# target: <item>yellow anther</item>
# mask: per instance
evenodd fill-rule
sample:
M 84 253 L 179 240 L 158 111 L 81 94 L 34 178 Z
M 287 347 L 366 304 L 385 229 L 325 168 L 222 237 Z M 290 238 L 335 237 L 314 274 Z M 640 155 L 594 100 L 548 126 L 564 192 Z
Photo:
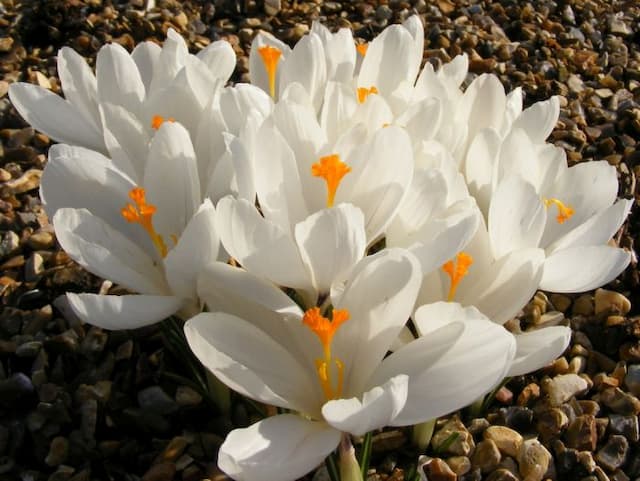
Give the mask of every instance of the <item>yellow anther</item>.
M 543 201 L 546 208 L 548 208 L 552 205 L 556 205 L 558 212 L 558 216 L 557 214 L 556 219 L 559 224 L 563 224 L 563 223 L 571 218 L 575 212 L 573 208 L 569 205 L 567 205 L 555 198 L 544 198 Z
M 364 57 L 366 54 L 368 48 L 368 44 L 366 43 L 362 43 L 364 44 L 360 44 L 356 45 L 356 49 L 359 54 Z
M 331 343 L 335 333 L 341 325 L 349 319 L 349 312 L 345 309 L 334 309 L 332 312 L 332 321 L 322 316 L 318 307 L 307 310 L 304 315 L 302 322 L 314 332 L 318 337 L 323 347 L 324 358 L 315 360 L 316 369 L 321 386 L 327 400 L 340 398 L 342 392 L 342 388 L 344 376 L 344 365 L 340 359 L 332 359 L 331 354 Z M 332 365 L 335 365 L 337 372 L 337 382 L 335 387 L 332 382 Z
M 336 192 L 341 181 L 344 176 L 351 171 L 351 168 L 345 163 L 341 161 L 339 155 L 334 154 L 319 158 L 319 162 L 312 164 L 312 175 L 316 177 L 321 177 L 325 179 L 327 186 L 327 207 L 332 207 L 334 202 Z
M 152 129 L 157 130 L 159 129 L 162 124 L 166 121 L 171 122 L 175 122 L 175 119 L 172 117 L 165 118 L 159 115 L 154 115 L 152 119 L 151 125 Z
M 152 217 L 156 210 L 156 206 L 146 203 L 146 194 L 144 189 L 140 187 L 135 187 L 129 192 L 129 196 L 133 202 L 125 205 L 121 210 L 121 215 L 130 223 L 137 223 L 141 225 L 149 235 L 160 255 L 164 258 L 167 254 L 167 248 L 161 236 L 154 229 L 152 221 Z
M 376 87 L 374 86 L 373 86 L 368 89 L 364 87 L 358 87 L 357 92 L 358 102 L 363 104 L 370 94 L 377 94 L 379 93 Z
M 469 267 L 473 264 L 473 257 L 464 252 L 459 252 L 456 257 L 456 261 L 452 260 L 448 261 L 442 266 L 442 270 L 449 276 L 451 283 L 447 298 L 450 303 L 453 300 L 458 286 L 461 281 L 468 272 Z
M 278 48 L 268 45 L 264 45 L 258 48 L 258 52 L 261 57 L 268 76 L 270 96 L 275 99 L 275 89 L 277 66 L 282 53 Z

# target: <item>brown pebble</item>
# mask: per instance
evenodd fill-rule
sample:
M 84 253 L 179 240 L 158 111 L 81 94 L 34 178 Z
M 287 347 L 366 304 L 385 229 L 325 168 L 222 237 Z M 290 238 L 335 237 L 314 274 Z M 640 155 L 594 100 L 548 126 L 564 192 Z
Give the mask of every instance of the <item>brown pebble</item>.
M 524 387 L 524 388 L 520 394 L 517 399 L 517 404 L 520 406 L 527 406 L 533 401 L 540 397 L 540 386 L 535 383 L 531 383 Z
M 176 468 L 174 463 L 166 462 L 153 465 L 142 477 L 142 481 L 172 481 L 176 472 Z
M 629 448 L 629 444 L 626 438 L 620 435 L 611 435 L 607 442 L 596 454 L 595 458 L 598 464 L 608 471 L 613 471 L 623 465 L 627 458 Z
M 486 474 L 494 470 L 500 462 L 501 458 L 501 454 L 495 442 L 491 439 L 486 439 L 479 442 L 476 447 L 471 462 L 473 467 L 477 467 L 481 469 L 482 473 Z
M 54 245 L 55 237 L 53 233 L 48 231 L 38 231 L 31 235 L 27 241 L 27 243 L 32 249 L 37 250 L 44 250 L 48 249 Z
M 551 455 L 547 449 L 536 439 L 529 439 L 524 442 L 518 458 L 520 474 L 524 477 L 523 481 L 542 481 L 551 461 Z
M 629 415 L 636 415 L 640 414 L 640 401 L 634 396 L 621 390 L 620 388 L 610 388 L 603 391 L 600 396 L 600 400 L 616 414 Z
M 426 461 L 426 463 L 422 465 L 423 472 L 430 481 L 457 481 L 457 476 L 445 461 L 439 458 L 433 458 Z
M 457 476 L 461 476 L 467 473 L 471 470 L 471 462 L 468 457 L 464 456 L 453 456 L 446 459 L 447 463 L 452 470 Z
M 597 435 L 595 419 L 593 415 L 581 415 L 571 422 L 564 436 L 568 447 L 580 450 L 587 450 L 594 451 L 597 443 Z
M 13 194 L 20 194 L 37 188 L 40 184 L 40 179 L 42 175 L 42 171 L 38 169 L 30 169 L 18 178 L 5 183 L 5 187 Z
M 455 432 L 456 437 L 443 452 L 452 455 L 461 455 L 468 456 L 473 449 L 475 445 L 473 438 L 464 425 L 456 416 L 445 423 L 443 427 L 434 434 L 431 440 L 431 448 L 437 451 Z
M 623 295 L 617 292 L 603 289 L 597 289 L 594 297 L 595 311 L 595 315 L 603 313 L 620 314 L 625 315 L 631 310 L 631 302 Z
M 483 435 L 485 440 L 489 439 L 495 442 L 496 445 L 501 452 L 507 456 L 516 457 L 520 451 L 523 441 L 523 437 L 516 431 L 510 428 L 503 426 L 491 426 L 486 429 Z

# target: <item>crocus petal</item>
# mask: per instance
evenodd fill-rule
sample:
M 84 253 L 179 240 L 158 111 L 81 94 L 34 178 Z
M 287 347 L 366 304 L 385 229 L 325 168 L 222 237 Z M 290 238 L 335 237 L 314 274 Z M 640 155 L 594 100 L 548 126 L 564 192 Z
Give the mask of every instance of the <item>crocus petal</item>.
M 285 232 L 291 232 L 294 225 L 307 217 L 309 212 L 303 194 L 295 157 L 293 152 L 277 129 L 265 122 L 259 130 L 256 139 L 256 147 L 254 163 L 256 189 L 261 208 L 266 218 L 277 225 Z
M 408 252 L 402 249 L 389 248 L 371 256 L 367 256 L 356 265 L 338 302 L 334 302 L 334 307 L 349 310 L 351 320 L 345 323 L 335 334 L 333 346 L 336 356 L 340 358 L 344 364 L 345 397 L 358 396 L 364 389 L 367 380 L 405 324 L 413 308 L 422 277 L 418 260 Z M 386 379 L 376 385 L 383 384 Z
M 482 319 L 489 320 L 473 306 L 463 307 L 461 304 L 453 302 L 435 302 L 420 306 L 416 311 L 413 317 L 413 323 L 420 337 L 428 335 L 442 327 L 455 322 L 465 321 L 472 321 L 476 319 Z
M 327 79 L 338 82 L 349 82 L 352 80 L 356 61 L 356 50 L 352 32 L 349 28 L 342 28 L 334 34 L 329 34 L 329 38 L 323 41 L 325 53 L 327 58 Z M 314 25 L 322 25 L 319 23 L 314 21 Z
M 132 58 L 136 64 L 146 91 L 147 95 L 149 94 L 152 80 L 161 51 L 161 47 L 155 43 L 150 41 L 146 41 L 138 44 L 134 49 L 131 55 Z
M 24 83 L 15 83 L 10 85 L 9 96 L 13 105 L 27 122 L 35 128 L 57 141 L 65 143 L 83 146 L 101 152 L 106 152 L 101 132 L 94 126 L 84 120 L 77 109 L 68 102 L 50 91 L 35 85 Z
M 229 42 L 224 40 L 220 40 L 212 43 L 198 53 L 197 57 L 206 64 L 212 74 L 217 78 L 226 83 L 231 76 L 236 65 L 236 56 Z
M 363 435 L 370 431 L 390 425 L 394 419 L 404 407 L 407 398 L 409 377 L 403 374 L 399 374 L 387 381 L 384 385 L 374 387 L 362 395 L 362 401 L 358 398 L 340 399 L 329 401 L 322 407 L 322 414 L 325 420 L 337 430 L 359 436 Z
M 489 127 L 499 131 L 502 124 L 506 101 L 506 97 L 503 86 L 495 75 L 482 74 L 471 83 L 465 92 L 463 101 L 468 110 L 468 138 L 471 142 L 481 129 Z
M 217 260 L 219 249 L 219 238 L 215 229 L 216 220 L 214 207 L 208 198 L 203 203 L 187 225 L 178 242 L 169 252 L 164 261 L 169 285 L 175 295 L 186 298 L 196 298 L 196 283 L 199 272 L 207 265 Z
M 311 275 L 315 288 L 320 292 L 327 292 L 334 281 L 340 281 L 344 280 L 354 264 L 365 255 L 366 237 L 364 227 L 364 218 L 362 212 L 351 204 L 340 204 L 337 208 L 324 209 L 310 216 L 304 221 L 295 226 L 295 238 L 300 250 L 300 254 Z
M 100 127 L 100 119 L 97 102 L 97 84 L 95 76 L 88 65 L 85 59 L 79 54 L 69 47 L 63 47 L 58 54 L 58 72 L 65 97 L 97 131 Z
M 464 305 L 474 305 L 486 316 L 495 322 L 502 324 L 514 316 L 534 294 L 540 283 L 544 258 L 544 252 L 540 249 L 529 248 L 511 252 L 499 259 L 483 270 L 471 268 L 469 278 L 462 281 L 455 300 Z
M 516 345 L 517 345 L 516 356 L 508 372 L 508 376 L 515 376 L 530 373 L 547 365 L 561 355 L 569 344 L 571 337 L 571 329 L 563 326 L 551 326 L 548 327 L 515 335 Z
M 368 89 L 375 86 L 382 95 L 391 95 L 403 80 L 413 83 L 419 70 L 419 60 L 416 64 L 416 43 L 411 33 L 401 25 L 392 25 L 387 28 L 370 43 L 361 66 L 356 86 Z
M 375 385 L 400 373 L 408 374 L 410 380 L 407 401 L 403 410 L 390 424 L 397 426 L 411 425 L 439 417 L 467 405 L 494 387 L 504 376 L 515 354 L 515 342 L 512 335 L 500 326 L 484 319 L 476 319 L 472 321 L 452 323 L 408 344 L 385 359 L 376 371 L 369 382 Z
M 146 190 L 148 203 L 156 206 L 157 210 L 153 219 L 155 228 L 167 241 L 173 236 L 179 237 L 200 204 L 200 186 L 198 176 L 198 167 L 188 131 L 178 123 L 164 122 L 153 138 L 150 147 L 143 183 Z
M 313 32 L 299 40 L 283 66 L 280 79 L 281 85 L 287 85 L 291 83 L 296 82 L 303 86 L 312 101 L 317 112 L 320 108 L 326 80 L 326 62 L 324 56 L 324 49 L 320 38 Z
M 562 237 L 546 249 L 548 254 L 567 248 L 573 247 L 604 244 L 613 237 L 627 217 L 633 204 L 633 199 L 621 199 L 613 205 L 594 216 Z
M 135 114 L 139 114 L 141 103 L 145 96 L 145 87 L 135 62 L 126 50 L 120 44 L 112 43 L 101 48 L 98 53 L 96 63 L 96 73 L 98 98 L 100 102 L 109 102 L 127 108 Z
M 217 208 L 218 212 L 218 231 L 223 245 L 229 254 L 239 261 L 241 265 L 254 274 L 271 280 L 277 284 L 284 286 L 307 289 L 312 289 L 311 280 L 299 254 L 297 246 L 287 232 L 260 216 L 253 204 L 241 199 L 237 200 L 230 197 L 225 197 L 219 201 Z
M 530 107 L 523 111 L 513 124 L 513 128 L 521 128 L 526 131 L 533 143 L 542 144 L 551 133 L 557 122 L 560 110 L 559 96 L 554 96 L 545 101 L 535 103 Z
M 578 246 L 556 251 L 546 259 L 542 278 L 540 284 L 540 288 L 548 291 L 563 293 L 583 292 L 591 290 L 606 284 L 614 279 L 626 268 L 630 261 L 630 253 L 618 248 L 606 246 Z
M 291 414 L 284 414 L 265 419 L 246 428 L 233 430 L 222 445 L 218 455 L 218 466 L 232 478 L 239 481 L 294 481 L 315 468 L 336 448 L 340 440 L 341 433 L 324 423 L 311 421 Z
M 111 295 L 81 294 L 67 293 L 66 297 L 72 310 L 82 321 L 109 330 L 134 329 L 159 322 L 176 313 L 182 306 L 183 300 L 177 297 L 170 296 L 126 295 L 119 296 Z
M 543 203 L 532 185 L 518 176 L 511 176 L 499 184 L 492 197 L 488 217 L 488 229 L 491 242 L 491 247 L 494 258 L 499 258 L 513 251 L 530 247 L 537 247 L 542 236 L 546 223 L 547 214 Z
M 162 294 L 168 291 L 161 271 L 158 267 L 155 260 L 119 232 L 112 228 L 102 220 L 85 209 L 62 208 L 57 211 L 53 218 L 53 222 L 57 238 L 64 250 L 77 262 L 88 270 L 99 276 L 113 281 L 131 290 L 146 294 Z
M 226 313 L 217 312 L 200 314 L 187 321 L 184 328 L 189 346 L 205 367 L 229 387 L 249 398 L 273 405 L 304 412 L 314 412 L 319 409 L 318 400 L 322 398 L 316 385 L 312 365 L 302 366 L 289 352 L 287 346 L 283 346 L 274 340 L 269 333 L 242 319 Z
M 174 80 L 179 71 L 183 68 L 189 55 L 186 43 L 180 34 L 177 33 L 172 27 L 167 32 L 167 37 L 162 47 L 151 84 L 151 90 L 156 91 L 168 86 L 170 82 Z
M 492 193 L 492 185 L 494 181 L 494 171 L 497 167 L 496 164 L 500 147 L 501 140 L 497 132 L 494 129 L 488 128 L 479 131 L 471 142 L 466 157 L 464 165 L 464 172 L 470 193 L 475 197 L 479 207 L 485 216 L 487 216 Z
M 352 157 L 352 170 L 342 181 L 336 195 L 336 202 L 351 202 L 363 211 L 365 218 L 365 227 L 369 243 L 382 233 L 397 211 L 411 181 L 413 170 L 413 153 L 410 140 L 406 132 L 396 126 L 389 126 L 378 130 L 371 141 Z M 388 161 L 394 159 L 393 163 Z
M 328 143 L 333 144 L 345 132 L 350 125 L 351 119 L 358 106 L 357 100 L 352 87 L 347 84 L 329 81 L 326 86 L 325 98 L 319 118 L 323 131 L 326 132 Z

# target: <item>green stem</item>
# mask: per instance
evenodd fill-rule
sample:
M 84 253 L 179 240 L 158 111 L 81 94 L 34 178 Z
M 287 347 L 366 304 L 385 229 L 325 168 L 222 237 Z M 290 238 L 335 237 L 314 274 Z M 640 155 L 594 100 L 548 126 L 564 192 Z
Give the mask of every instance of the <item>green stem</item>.
M 210 372 L 206 370 L 207 383 L 209 392 L 211 393 L 222 414 L 229 415 L 231 410 L 231 396 L 229 388 Z
M 337 466 L 336 465 L 335 457 L 335 453 L 331 453 L 330 455 L 325 458 L 325 463 L 329 477 L 333 481 L 341 481 Z
M 413 444 L 417 446 L 421 452 L 425 452 L 429 444 L 433 435 L 435 426 L 437 419 L 433 419 L 413 426 L 412 434 L 412 438 Z
M 362 477 L 366 479 L 370 463 L 371 454 L 372 448 L 372 440 L 373 436 L 371 432 L 366 433 L 364 438 L 363 445 L 360 462 Z

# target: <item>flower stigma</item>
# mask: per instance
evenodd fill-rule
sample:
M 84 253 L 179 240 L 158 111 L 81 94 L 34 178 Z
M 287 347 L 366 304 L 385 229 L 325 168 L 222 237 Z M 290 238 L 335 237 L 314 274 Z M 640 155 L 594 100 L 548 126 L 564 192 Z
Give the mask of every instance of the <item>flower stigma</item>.
M 270 97 L 275 98 L 276 71 L 279 60 L 281 56 L 281 52 L 278 48 L 268 45 L 264 45 L 258 48 L 258 52 L 261 57 L 268 76 Z
M 364 43 L 356 45 L 356 49 L 359 54 L 363 57 L 365 56 L 368 48 L 368 43 Z
M 348 309 L 333 309 L 332 314 L 332 321 L 322 316 L 318 307 L 314 307 L 306 311 L 302 320 L 303 324 L 310 328 L 311 331 L 317 335 L 323 347 L 324 358 L 315 360 L 316 369 L 321 386 L 327 400 L 336 399 L 342 395 L 342 391 L 344 376 L 344 364 L 339 358 L 332 358 L 331 349 L 332 340 L 335 333 L 341 325 L 349 319 L 350 315 Z M 332 362 L 337 367 L 337 381 L 334 388 L 331 375 L 332 367 Z
M 320 158 L 319 162 L 313 164 L 311 169 L 313 177 L 321 177 L 325 179 L 327 186 L 327 207 L 333 207 L 336 192 L 341 181 L 344 176 L 351 171 L 351 167 L 344 163 L 337 154 L 332 154 Z
M 175 118 L 171 117 L 165 118 L 159 115 L 154 115 L 152 118 L 151 126 L 153 130 L 158 130 L 162 124 L 166 121 L 171 122 L 175 122 Z
M 128 222 L 140 224 L 148 234 L 157 250 L 163 258 L 167 255 L 167 248 L 161 236 L 154 229 L 152 221 L 152 216 L 157 210 L 156 206 L 146 203 L 146 194 L 144 189 L 140 187 L 135 187 L 129 192 L 129 196 L 134 203 L 127 203 L 121 210 L 121 214 Z
M 458 286 L 462 279 L 467 275 L 469 267 L 473 264 L 473 257 L 465 252 L 461 252 L 457 254 L 455 261 L 451 259 L 442 265 L 442 270 L 449 276 L 451 283 L 447 298 L 448 303 L 449 302 L 453 301 Z
M 368 89 L 364 87 L 358 87 L 357 92 L 358 102 L 363 104 L 370 94 L 377 94 L 379 93 L 376 87 L 374 86 L 373 86 Z
M 543 202 L 546 208 L 548 208 L 553 205 L 557 206 L 558 215 L 556 216 L 556 220 L 559 224 L 563 224 L 563 223 L 571 218 L 575 212 L 573 208 L 569 205 L 564 204 L 563 202 L 555 198 L 544 198 Z

